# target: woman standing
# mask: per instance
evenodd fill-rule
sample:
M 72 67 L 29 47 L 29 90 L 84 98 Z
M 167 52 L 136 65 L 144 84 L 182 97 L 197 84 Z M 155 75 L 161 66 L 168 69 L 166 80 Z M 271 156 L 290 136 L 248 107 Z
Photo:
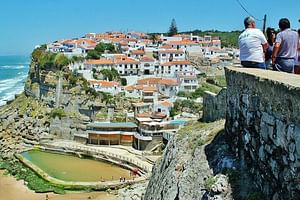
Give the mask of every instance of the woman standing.
M 274 28 L 272 28 L 268 27 L 266 31 L 267 39 L 267 41 L 269 45 L 267 49 L 266 48 L 265 56 L 265 60 L 267 70 L 269 67 L 271 70 L 272 66 L 271 68 L 272 55 L 274 44 L 276 37 L 276 33 Z

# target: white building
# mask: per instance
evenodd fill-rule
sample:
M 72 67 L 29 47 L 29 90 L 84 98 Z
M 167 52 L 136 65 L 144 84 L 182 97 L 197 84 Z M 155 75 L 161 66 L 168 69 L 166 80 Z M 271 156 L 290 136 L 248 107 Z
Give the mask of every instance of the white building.
M 140 76 L 141 74 L 148 75 L 154 74 L 155 70 L 155 60 L 146 56 L 143 56 L 140 60 Z
M 146 85 L 156 87 L 161 95 L 162 95 L 170 98 L 175 97 L 179 90 L 179 84 L 177 80 L 178 79 L 174 79 L 168 78 L 169 79 L 163 78 L 154 77 L 150 78 L 146 78 L 138 80 L 137 85 Z
M 181 49 L 167 49 L 163 50 L 159 50 L 158 53 L 158 58 L 161 64 L 162 63 L 174 61 L 182 61 L 186 59 L 184 51 Z
M 126 97 L 137 98 L 141 100 L 145 103 L 153 103 L 157 102 L 158 98 L 158 89 L 155 87 L 147 85 L 132 85 L 124 88 Z
M 88 80 L 89 83 L 91 87 L 98 91 L 109 93 L 113 95 L 115 95 L 121 92 L 121 88 L 119 83 L 114 81 L 97 80 Z
M 174 77 L 176 73 L 181 72 L 193 71 L 193 66 L 192 68 L 191 62 L 187 61 L 188 60 L 184 60 L 182 61 L 173 61 L 160 64 L 159 68 L 157 72 L 158 75 L 163 76 L 170 77 Z
M 190 92 L 194 92 L 199 86 L 198 80 L 196 74 L 193 72 L 178 72 L 176 76 L 180 83 L 179 91 Z

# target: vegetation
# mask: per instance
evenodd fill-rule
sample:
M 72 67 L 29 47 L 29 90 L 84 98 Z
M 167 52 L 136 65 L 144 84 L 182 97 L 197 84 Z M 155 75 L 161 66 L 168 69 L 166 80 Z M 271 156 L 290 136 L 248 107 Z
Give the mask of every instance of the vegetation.
M 213 37 L 219 37 L 219 38 L 222 42 L 222 47 L 237 47 L 238 45 L 238 38 L 241 33 L 242 32 L 237 30 L 235 31 L 230 31 L 230 32 L 214 30 L 202 31 L 197 29 L 197 30 L 186 32 L 182 32 L 188 34 L 192 33 L 193 35 L 197 35 L 202 37 L 206 35 L 210 35 Z
M 109 81 L 118 80 L 120 79 L 120 76 L 118 72 L 115 68 L 111 68 L 113 69 L 103 69 L 99 72 L 103 75 L 104 79 L 108 79 Z
M 35 191 L 40 193 L 47 192 L 53 192 L 61 194 L 65 193 L 64 189 L 61 187 L 52 185 L 48 182 L 41 178 L 33 171 L 29 168 L 24 166 L 22 163 L 16 161 L 14 162 L 0 159 L 0 169 L 5 169 L 7 170 L 9 174 L 11 174 L 16 177 L 17 180 L 23 180 L 28 183 L 27 184 L 28 188 Z
M 173 36 L 177 34 L 178 32 L 178 31 L 175 19 L 173 18 L 171 22 L 171 24 L 169 28 L 168 35 L 169 36 Z
M 202 105 L 191 100 L 178 100 L 174 102 L 174 107 L 171 111 L 171 114 L 174 115 L 178 114 L 185 111 L 187 112 L 196 113 L 200 113 L 201 109 L 202 109 Z
M 212 176 L 211 176 L 206 179 L 204 184 L 206 189 L 209 191 L 211 190 L 213 185 L 216 183 L 216 179 Z
M 184 92 L 182 91 L 177 94 L 177 96 L 182 97 L 187 97 L 189 99 L 196 99 L 200 97 L 203 97 L 205 91 L 209 91 L 215 93 L 219 93 L 221 89 L 219 86 L 216 86 L 217 84 L 214 85 L 209 83 L 202 83 L 200 87 L 198 88 L 193 92 Z M 221 78 L 220 81 L 219 79 L 220 83 L 218 82 L 220 86 L 224 84 L 224 85 L 226 84 L 226 80 L 225 83 L 221 82 Z M 214 83 L 216 82 L 214 81 L 210 81 Z
M 46 46 L 44 45 L 40 46 L 42 47 L 37 48 L 33 51 L 31 56 L 32 58 L 33 63 L 38 65 L 40 69 L 57 70 L 63 70 L 65 66 L 67 66 L 70 62 L 70 61 L 65 55 L 61 54 L 54 53 L 50 52 L 46 52 Z
M 213 84 L 220 87 L 226 87 L 227 83 L 226 85 L 226 81 L 225 76 L 215 76 L 213 77 L 208 77 L 206 80 L 207 83 Z
M 202 97 L 203 96 L 205 91 L 209 91 L 215 93 L 216 93 L 220 92 L 221 88 L 208 83 L 202 83 L 200 87 L 195 90 L 196 91 L 192 93 L 191 96 L 194 100 L 195 99 L 199 97 Z
M 186 34 L 191 34 L 203 37 L 203 36 L 207 35 L 211 35 L 213 37 L 218 37 L 222 42 L 222 47 L 238 47 L 238 38 L 241 33 L 242 32 L 238 30 L 234 31 L 227 31 L 209 30 L 204 31 L 197 29 L 196 30 L 183 32 L 179 32 L 179 33 Z M 157 34 L 166 34 L 164 33 L 150 33 L 150 35 Z
M 87 53 L 87 57 L 85 58 L 90 59 L 99 59 L 103 53 L 107 52 L 110 53 L 117 53 L 117 52 L 114 45 L 111 43 L 104 43 L 100 42 L 100 43 L 96 45 L 95 49 L 90 51 Z
M 54 108 L 50 113 L 50 117 L 53 118 L 59 117 L 60 120 L 61 118 L 66 116 L 66 114 L 63 108 Z
M 127 84 L 127 79 L 125 78 L 121 78 L 121 84 L 122 86 L 126 86 Z

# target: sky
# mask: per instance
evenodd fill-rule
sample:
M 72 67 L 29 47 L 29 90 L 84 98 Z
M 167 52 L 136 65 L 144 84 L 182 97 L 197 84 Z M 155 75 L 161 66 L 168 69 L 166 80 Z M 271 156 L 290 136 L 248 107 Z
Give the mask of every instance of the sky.
M 182 1 L 176 0 L 153 0 L 149 1 L 137 0 L 25 0 L 0 0 L 0 55 L 29 55 L 35 46 L 35 45 L 48 43 L 60 39 L 80 37 L 87 33 L 94 32 L 118 31 L 167 32 L 173 17 L 176 21 L 177 25 L 179 31 L 188 31 L 196 29 L 205 30 L 222 30 L 226 31 L 237 30 L 243 30 L 243 19 L 248 15 L 244 9 L 238 4 L 238 0 L 186 0 Z M 265 13 L 267 16 L 267 26 L 278 28 L 278 22 L 280 18 L 287 17 L 291 22 L 292 27 L 296 29 L 300 29 L 300 24 L 297 19 L 300 19 L 300 5 L 299 0 L 239 0 L 249 13 L 258 19 L 262 19 Z M 257 26 L 262 29 L 262 22 L 257 20 Z

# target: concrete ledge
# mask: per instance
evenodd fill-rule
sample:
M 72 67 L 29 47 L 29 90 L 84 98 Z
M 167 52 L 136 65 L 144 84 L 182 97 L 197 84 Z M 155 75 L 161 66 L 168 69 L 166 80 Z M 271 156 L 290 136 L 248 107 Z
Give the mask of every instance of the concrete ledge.
M 261 81 L 266 80 L 272 81 L 286 85 L 289 87 L 295 88 L 299 88 L 299 89 L 296 90 L 300 90 L 300 80 L 300 76 L 295 74 L 288 73 L 275 71 L 258 69 L 256 68 L 252 68 L 234 67 L 226 67 L 225 69 L 225 73 L 230 73 L 228 72 L 232 73 L 236 72 L 237 73 L 242 73 L 247 74 L 251 76 L 261 80 Z

